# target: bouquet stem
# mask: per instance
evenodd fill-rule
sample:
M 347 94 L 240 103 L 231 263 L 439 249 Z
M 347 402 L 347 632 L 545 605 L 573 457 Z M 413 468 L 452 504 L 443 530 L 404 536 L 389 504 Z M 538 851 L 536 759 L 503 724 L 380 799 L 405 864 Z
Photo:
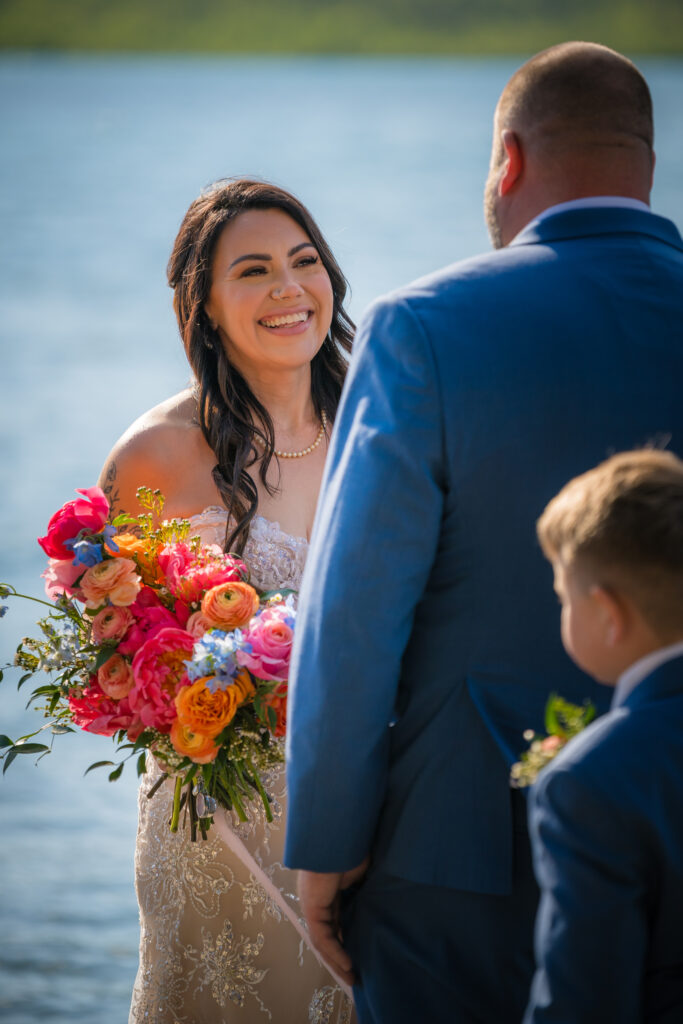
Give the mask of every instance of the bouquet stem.
M 270 806 L 270 802 L 266 793 L 263 787 L 257 771 L 252 770 L 250 774 L 262 800 L 266 816 L 267 822 L 273 822 L 273 817 Z
M 178 830 L 180 811 L 180 805 L 182 785 L 182 780 L 180 777 L 176 777 L 175 782 L 172 814 L 170 826 L 171 832 L 177 832 Z

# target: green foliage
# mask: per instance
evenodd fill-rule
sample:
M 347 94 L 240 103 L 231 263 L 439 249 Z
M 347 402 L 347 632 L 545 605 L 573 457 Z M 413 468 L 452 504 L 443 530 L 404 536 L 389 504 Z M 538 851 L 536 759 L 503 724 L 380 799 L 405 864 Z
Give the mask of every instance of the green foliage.
M 547 703 L 545 713 L 545 726 L 547 734 L 557 736 L 564 740 L 568 740 L 582 730 L 595 718 L 596 712 L 595 706 L 587 701 L 583 706 L 575 705 L 565 700 L 556 694 L 552 694 Z
M 290 0 L 167 0 L 63 0 L 0 0 L 0 45 L 6 49 L 41 49 L 226 53 L 471 54 L 529 53 L 565 39 L 594 39 L 628 53 L 658 53 L 679 54 L 683 52 L 683 4 L 675 0 L 574 0 L 570 5 L 556 0 L 399 0 Z

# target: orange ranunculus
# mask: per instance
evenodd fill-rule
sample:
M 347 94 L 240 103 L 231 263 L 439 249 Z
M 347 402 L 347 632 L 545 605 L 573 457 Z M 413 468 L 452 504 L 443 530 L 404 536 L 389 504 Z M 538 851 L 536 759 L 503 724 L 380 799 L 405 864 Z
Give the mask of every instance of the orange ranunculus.
M 194 733 L 213 738 L 218 735 L 234 716 L 239 700 L 239 695 L 234 685 L 228 685 L 223 689 L 217 687 L 213 694 L 206 684 L 211 677 L 202 677 L 190 685 L 181 688 L 175 698 L 175 703 L 178 721 Z
M 87 569 L 80 582 L 80 587 L 85 599 L 86 607 L 93 609 L 103 605 L 108 601 L 115 606 L 127 607 L 133 603 L 142 586 L 141 578 L 137 573 L 136 563 L 131 559 L 123 557 L 119 559 L 104 560 Z
M 186 725 L 182 723 L 179 718 L 175 720 L 171 728 L 170 739 L 176 752 L 189 758 L 196 763 L 203 764 L 212 762 L 217 756 L 219 749 L 214 742 L 214 737 L 194 732 Z
M 201 609 L 203 616 L 212 627 L 229 630 L 246 625 L 258 609 L 259 605 L 259 597 L 253 587 L 246 583 L 238 581 L 218 584 L 207 591 L 202 600 Z
M 144 540 L 133 533 L 125 532 L 114 535 L 113 539 L 118 549 L 105 545 L 106 552 L 115 557 L 126 557 L 135 559 L 145 583 L 153 583 L 162 582 L 160 568 L 156 559 L 156 549 L 149 550 L 148 546 L 149 542 Z
M 253 682 L 249 673 L 246 669 L 241 669 L 235 677 L 232 687 L 237 691 L 238 699 L 238 706 L 241 705 L 251 698 L 256 692 Z

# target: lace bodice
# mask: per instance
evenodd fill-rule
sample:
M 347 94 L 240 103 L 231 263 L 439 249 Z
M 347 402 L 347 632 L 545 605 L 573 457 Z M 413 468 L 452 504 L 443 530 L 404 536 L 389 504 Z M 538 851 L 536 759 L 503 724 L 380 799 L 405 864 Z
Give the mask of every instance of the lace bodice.
M 283 531 L 278 523 L 257 515 L 252 521 L 249 536 L 242 555 L 251 572 L 251 581 L 258 590 L 269 590 L 280 588 L 299 590 L 309 544 L 306 538 L 294 536 Z M 221 506 L 210 506 L 200 513 L 190 518 L 193 529 L 203 542 L 223 545 L 228 511 Z

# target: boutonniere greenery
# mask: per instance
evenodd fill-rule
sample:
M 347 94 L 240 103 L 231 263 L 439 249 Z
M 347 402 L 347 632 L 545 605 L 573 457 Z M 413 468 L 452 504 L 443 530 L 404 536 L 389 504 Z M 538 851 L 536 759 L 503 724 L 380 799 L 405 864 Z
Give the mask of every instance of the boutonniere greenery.
M 512 765 L 510 776 L 512 785 L 517 788 L 523 788 L 533 784 L 542 770 L 572 738 L 584 730 L 596 715 L 595 706 L 587 700 L 582 706 L 573 704 L 552 693 L 548 700 L 545 711 L 545 735 L 539 734 L 531 730 L 526 730 L 523 735 L 529 746 L 527 750 L 521 754 L 519 761 Z

